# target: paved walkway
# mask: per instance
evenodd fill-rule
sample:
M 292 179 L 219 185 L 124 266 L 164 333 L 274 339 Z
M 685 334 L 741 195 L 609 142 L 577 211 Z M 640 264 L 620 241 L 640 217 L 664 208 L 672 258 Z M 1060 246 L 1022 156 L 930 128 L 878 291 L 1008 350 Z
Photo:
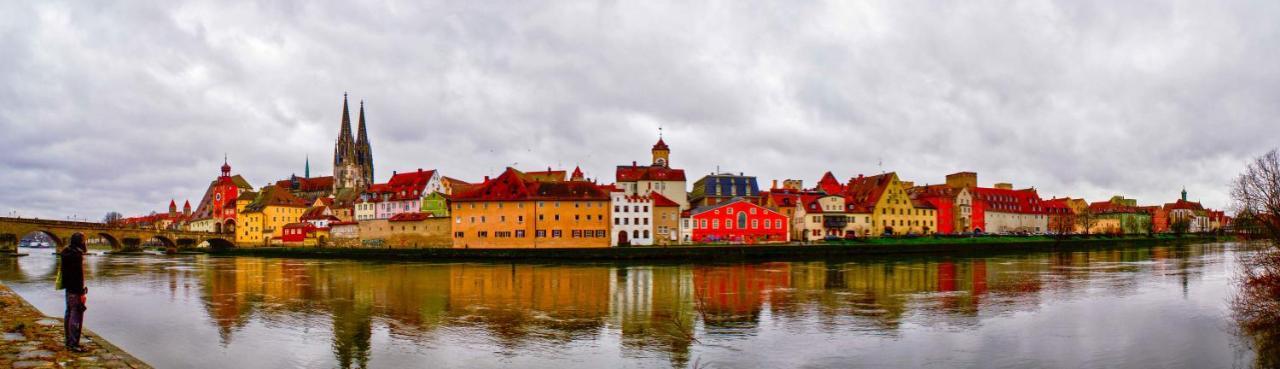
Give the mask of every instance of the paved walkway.
M 0 368 L 136 368 L 141 369 L 150 367 L 85 328 L 82 346 L 89 350 L 85 353 L 75 353 L 65 350 L 62 342 L 64 337 L 62 319 L 43 316 L 41 312 L 5 285 L 0 284 Z M 50 293 L 62 293 L 51 289 Z

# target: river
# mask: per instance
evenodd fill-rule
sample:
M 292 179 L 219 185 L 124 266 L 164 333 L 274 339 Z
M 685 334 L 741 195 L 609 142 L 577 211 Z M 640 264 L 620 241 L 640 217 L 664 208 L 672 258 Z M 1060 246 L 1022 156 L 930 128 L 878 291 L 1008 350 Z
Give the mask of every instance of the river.
M 573 263 L 567 264 L 389 262 L 193 256 L 90 256 L 86 263 L 90 291 L 86 326 L 139 358 L 159 368 L 405 368 L 409 367 L 626 368 L 784 368 L 788 367 L 951 368 L 1223 368 L 1251 366 L 1255 355 L 1233 333 L 1228 307 L 1240 246 L 1234 242 L 961 256 L 904 256 L 805 261 L 692 264 Z M 56 259 L 48 250 L 23 249 L 30 257 L 0 259 L 0 279 L 47 314 L 61 316 L 61 295 L 52 289 Z

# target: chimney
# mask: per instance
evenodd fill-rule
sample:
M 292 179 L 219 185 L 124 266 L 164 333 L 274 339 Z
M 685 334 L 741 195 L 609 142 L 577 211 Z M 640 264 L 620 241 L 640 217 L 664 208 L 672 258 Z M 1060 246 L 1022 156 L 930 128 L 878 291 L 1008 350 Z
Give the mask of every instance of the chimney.
M 420 173 L 422 172 L 422 168 L 417 168 L 417 172 Z
M 995 185 L 994 183 L 994 188 L 998 189 L 1011 190 L 1013 189 L 1013 185 L 1010 183 L 996 183 Z
M 485 176 L 484 177 L 484 182 L 488 182 L 490 179 L 491 178 L 487 175 Z
M 777 189 L 777 179 L 773 179 L 772 181 L 772 185 L 771 189 Z
M 397 173 L 397 172 L 393 170 L 393 175 L 394 177 Z
M 636 167 L 637 166 L 637 162 L 635 161 L 633 161 L 632 164 L 633 167 Z

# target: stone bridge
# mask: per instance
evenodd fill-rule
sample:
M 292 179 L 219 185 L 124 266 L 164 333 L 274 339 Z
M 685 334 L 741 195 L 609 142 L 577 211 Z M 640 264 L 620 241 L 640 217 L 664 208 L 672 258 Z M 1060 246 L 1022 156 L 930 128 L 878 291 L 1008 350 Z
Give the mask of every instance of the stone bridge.
M 207 241 L 211 248 L 229 248 L 235 246 L 233 234 L 227 233 L 215 233 L 162 230 L 147 228 L 115 227 L 101 223 L 0 217 L 0 253 L 14 251 L 20 239 L 32 233 L 43 233 L 53 239 L 58 250 L 62 249 L 71 235 L 77 232 L 83 233 L 87 239 L 98 237 L 109 243 L 113 251 L 135 250 L 140 249 L 141 244 L 152 239 L 159 240 L 167 249 L 191 248 Z

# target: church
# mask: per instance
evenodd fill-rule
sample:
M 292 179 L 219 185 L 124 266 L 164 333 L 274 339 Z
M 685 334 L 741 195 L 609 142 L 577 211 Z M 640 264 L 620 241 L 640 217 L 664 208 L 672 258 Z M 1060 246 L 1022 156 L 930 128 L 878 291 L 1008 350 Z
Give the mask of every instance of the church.
M 330 197 L 340 200 L 349 198 L 353 199 L 374 183 L 374 174 L 373 156 L 367 130 L 363 101 L 361 101 L 358 114 L 357 133 L 354 137 L 351 122 L 347 95 L 344 93 L 339 134 L 334 147 L 333 168 L 333 176 L 311 177 L 308 158 L 303 176 L 292 175 L 289 179 L 277 181 L 276 186 L 285 188 L 295 195 L 313 203 L 316 199 Z

